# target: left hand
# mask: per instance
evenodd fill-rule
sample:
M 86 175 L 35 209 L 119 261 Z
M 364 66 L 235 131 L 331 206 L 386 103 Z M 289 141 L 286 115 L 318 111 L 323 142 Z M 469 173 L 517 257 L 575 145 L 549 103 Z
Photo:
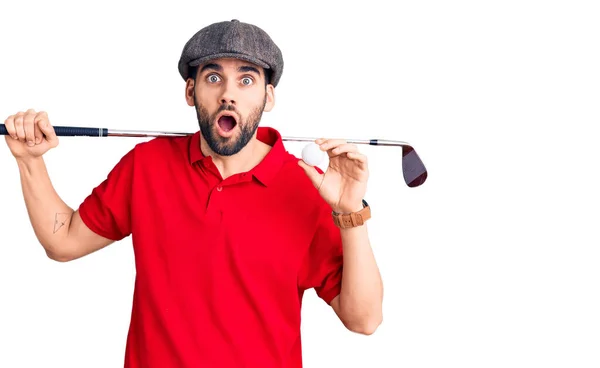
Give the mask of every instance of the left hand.
M 367 157 L 359 152 L 355 144 L 348 144 L 345 140 L 320 138 L 314 142 L 320 146 L 322 150 L 327 152 L 329 159 L 329 165 L 324 174 L 320 174 L 315 168 L 306 164 L 303 160 L 299 160 L 299 165 L 302 167 L 325 201 L 332 207 L 333 211 L 340 213 L 347 213 L 359 211 L 363 208 L 362 201 L 366 192 L 369 173 L 368 168 Z

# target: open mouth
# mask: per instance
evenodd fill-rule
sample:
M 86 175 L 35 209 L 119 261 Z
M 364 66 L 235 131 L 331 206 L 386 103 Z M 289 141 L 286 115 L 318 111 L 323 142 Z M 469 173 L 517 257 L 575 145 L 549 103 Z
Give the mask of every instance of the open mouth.
M 217 122 L 219 126 L 223 131 L 228 132 L 232 130 L 237 124 L 237 122 L 234 116 L 226 115 L 222 115 L 218 120 Z

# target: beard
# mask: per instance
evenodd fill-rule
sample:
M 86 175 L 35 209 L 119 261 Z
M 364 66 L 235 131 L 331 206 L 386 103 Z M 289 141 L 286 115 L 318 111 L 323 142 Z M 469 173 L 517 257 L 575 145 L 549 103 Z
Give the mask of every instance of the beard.
M 199 104 L 194 94 L 194 104 L 196 109 L 197 117 L 201 133 L 212 151 L 221 156 L 230 156 L 235 154 L 242 150 L 248 143 L 255 133 L 259 125 L 266 103 L 266 93 L 262 104 L 253 109 L 246 119 L 236 110 L 235 106 L 227 104 L 220 105 L 217 111 L 211 115 L 203 105 Z M 234 128 L 240 127 L 240 134 L 227 138 L 221 137 L 213 125 L 218 124 L 215 118 L 221 111 L 234 111 L 240 119 Z

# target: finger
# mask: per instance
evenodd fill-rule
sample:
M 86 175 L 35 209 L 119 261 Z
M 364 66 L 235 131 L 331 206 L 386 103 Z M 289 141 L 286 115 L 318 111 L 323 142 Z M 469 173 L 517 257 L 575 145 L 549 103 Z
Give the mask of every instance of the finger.
M 327 151 L 340 145 L 345 144 L 346 144 L 346 140 L 340 139 L 327 139 L 320 143 L 320 146 L 323 151 Z
M 26 113 L 23 120 L 23 129 L 25 133 L 25 141 L 28 146 L 33 146 L 35 141 L 34 120 L 36 115 L 35 110 L 29 109 Z
M 20 141 L 23 142 L 25 141 L 25 134 L 23 126 L 23 123 L 24 113 L 20 112 L 15 116 L 14 123 L 15 133 Z
M 15 128 L 14 121 L 15 116 L 14 115 L 10 115 L 5 121 L 4 123 L 7 130 L 8 135 L 10 135 L 14 140 L 18 139 Z
M 47 113 L 43 111 L 36 114 L 34 121 L 34 127 L 35 143 L 39 145 L 42 141 L 44 135 L 40 126 L 44 124 L 45 124 L 48 119 L 47 114 Z
M 362 154 L 359 152 L 348 152 L 347 154 L 348 158 L 352 159 L 361 163 L 366 164 L 368 163 L 368 159 L 366 155 Z
M 345 153 L 356 152 L 358 151 L 358 147 L 353 144 L 349 144 L 345 143 L 347 144 L 342 144 L 338 146 L 331 150 L 331 154 L 336 156 Z
M 315 167 L 311 166 L 307 164 L 302 160 L 299 160 L 298 163 L 304 170 L 306 174 L 316 188 L 320 185 L 323 175 L 318 172 Z
M 37 145 L 42 143 L 43 138 L 43 134 L 38 124 L 36 122 L 34 125 L 34 143 Z

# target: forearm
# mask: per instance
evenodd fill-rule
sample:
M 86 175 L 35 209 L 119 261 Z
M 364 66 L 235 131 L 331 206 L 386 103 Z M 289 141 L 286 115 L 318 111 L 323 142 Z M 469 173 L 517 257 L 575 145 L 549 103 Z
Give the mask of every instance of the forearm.
M 383 286 L 379 270 L 369 241 L 366 224 L 355 228 L 340 229 L 343 246 L 343 262 L 342 285 L 339 299 L 340 305 L 340 310 L 346 325 L 353 329 L 372 331 L 381 323 L 382 315 Z
M 59 197 L 51 183 L 43 158 L 39 157 L 25 160 L 16 159 L 19 169 L 23 195 L 30 220 L 34 231 L 38 239 L 46 251 L 49 257 L 54 258 L 60 253 L 61 246 L 66 244 L 70 222 L 74 211 Z

